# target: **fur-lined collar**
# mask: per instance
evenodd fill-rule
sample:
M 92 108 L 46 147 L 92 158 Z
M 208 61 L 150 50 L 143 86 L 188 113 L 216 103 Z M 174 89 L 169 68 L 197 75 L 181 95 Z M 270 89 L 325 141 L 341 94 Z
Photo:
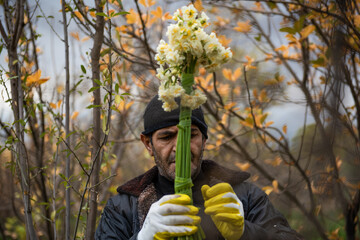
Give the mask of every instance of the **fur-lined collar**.
M 220 181 L 227 182 L 231 184 L 235 184 L 240 183 L 244 181 L 249 178 L 250 174 L 246 172 L 236 171 L 222 166 L 211 160 L 204 160 L 201 167 L 204 174 L 210 177 L 210 179 L 216 179 Z M 158 172 L 158 168 L 155 166 L 143 174 L 127 182 L 118 188 L 117 190 L 119 193 L 123 193 L 139 197 L 142 192 L 157 178 Z

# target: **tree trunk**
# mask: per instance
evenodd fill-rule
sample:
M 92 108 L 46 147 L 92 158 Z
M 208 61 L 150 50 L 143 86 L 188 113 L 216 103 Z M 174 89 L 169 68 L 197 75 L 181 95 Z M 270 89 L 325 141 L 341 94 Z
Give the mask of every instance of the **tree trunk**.
M 91 174 L 91 188 L 90 194 L 89 213 L 87 220 L 86 239 L 89 240 L 94 239 L 95 228 L 97 213 L 97 207 L 98 187 L 99 177 L 101 162 L 101 153 L 100 155 L 101 147 L 101 118 L 100 120 L 101 112 L 101 108 L 95 107 L 93 110 L 93 127 L 92 160 L 94 165 L 93 170 Z M 91 51 L 91 57 L 92 77 L 93 87 L 99 87 L 95 80 L 100 80 L 100 66 L 99 62 L 100 58 L 100 53 L 104 36 L 104 31 L 105 21 L 103 16 L 96 15 L 96 32 L 94 38 L 93 47 Z M 96 89 L 93 93 L 94 99 L 93 105 L 101 105 L 101 98 L 100 89 Z M 102 12 L 102 5 L 100 0 L 95 0 L 96 8 L 96 12 L 98 13 Z

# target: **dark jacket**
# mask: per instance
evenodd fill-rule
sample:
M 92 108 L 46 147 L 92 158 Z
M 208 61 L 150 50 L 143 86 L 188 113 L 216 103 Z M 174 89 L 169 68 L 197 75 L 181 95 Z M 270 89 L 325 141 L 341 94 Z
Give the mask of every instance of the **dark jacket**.
M 201 218 L 201 225 L 205 233 L 207 240 L 224 239 L 219 232 L 209 216 L 205 214 L 203 205 L 204 201 L 201 194 L 201 186 L 207 184 L 211 186 L 222 181 L 231 184 L 236 194 L 243 204 L 245 221 L 245 228 L 244 233 L 241 239 L 280 240 L 302 239 L 303 238 L 290 228 L 287 221 L 278 211 L 274 209 L 267 196 L 263 191 L 254 185 L 244 181 L 249 177 L 248 173 L 228 169 L 221 166 L 212 161 L 204 160 L 202 164 L 202 169 L 200 173 L 194 181 L 193 192 L 193 204 L 200 208 L 199 215 Z M 103 211 L 102 216 L 95 235 L 95 239 L 136 239 L 150 206 L 164 195 L 174 193 L 172 182 L 158 174 L 157 166 L 152 169 L 122 185 L 117 190 L 119 194 L 110 198 Z

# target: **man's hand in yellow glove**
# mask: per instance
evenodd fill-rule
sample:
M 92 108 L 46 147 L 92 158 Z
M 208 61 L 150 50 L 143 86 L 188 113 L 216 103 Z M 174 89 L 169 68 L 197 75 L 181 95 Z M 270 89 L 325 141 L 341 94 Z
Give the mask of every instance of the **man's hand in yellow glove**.
M 140 240 L 165 239 L 182 236 L 190 235 L 194 234 L 197 230 L 196 226 L 200 221 L 200 217 L 195 215 L 198 213 L 198 209 L 194 206 L 190 205 L 191 201 L 190 197 L 184 194 L 177 194 L 175 195 L 166 195 L 156 202 L 152 204 L 144 222 L 143 226 L 139 232 L 137 239 Z
M 211 216 L 212 219 L 218 229 L 222 235 L 226 240 L 236 240 L 240 239 L 244 231 L 244 214 L 242 202 L 238 198 L 234 192 L 230 184 L 226 183 L 220 183 L 210 187 L 207 185 L 203 185 L 201 189 L 203 197 L 205 201 L 204 205 L 205 207 L 205 213 Z

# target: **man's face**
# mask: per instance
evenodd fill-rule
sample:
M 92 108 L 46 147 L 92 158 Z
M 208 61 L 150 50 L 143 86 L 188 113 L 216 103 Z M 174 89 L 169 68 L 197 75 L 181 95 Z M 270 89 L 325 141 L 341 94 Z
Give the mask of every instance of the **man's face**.
M 175 180 L 175 158 L 177 138 L 178 129 L 177 126 L 173 126 L 161 129 L 154 132 L 152 136 L 152 145 L 150 139 L 150 138 L 144 135 L 141 135 L 141 139 L 151 156 L 154 156 L 155 161 L 161 175 L 171 180 Z M 196 177 L 200 171 L 200 167 L 202 159 L 202 155 L 206 140 L 206 139 L 202 137 L 202 133 L 196 125 L 192 125 L 191 128 L 191 161 L 191 174 L 192 178 Z

